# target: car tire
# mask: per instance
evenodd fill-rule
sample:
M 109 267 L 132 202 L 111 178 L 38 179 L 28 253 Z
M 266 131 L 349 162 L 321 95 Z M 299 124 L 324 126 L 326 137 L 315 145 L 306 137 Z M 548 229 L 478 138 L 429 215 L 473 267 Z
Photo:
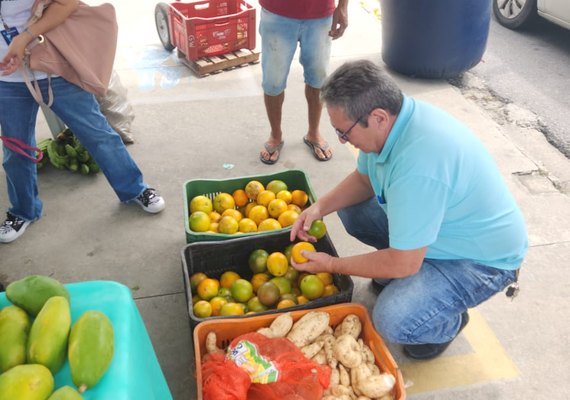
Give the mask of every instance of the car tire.
M 524 28 L 530 25 L 537 18 L 537 0 L 493 0 L 493 13 L 498 22 L 507 28 L 515 30 Z
M 155 8 L 155 22 L 158 35 L 161 42 L 164 48 L 168 51 L 172 51 L 175 47 L 172 43 L 172 40 L 170 36 L 169 19 L 168 15 L 169 11 L 169 5 L 165 3 L 158 3 Z

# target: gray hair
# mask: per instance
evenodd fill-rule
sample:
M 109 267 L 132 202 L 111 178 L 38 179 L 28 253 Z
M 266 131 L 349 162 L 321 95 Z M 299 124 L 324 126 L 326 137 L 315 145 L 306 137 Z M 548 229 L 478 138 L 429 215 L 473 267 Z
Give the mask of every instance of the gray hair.
M 327 78 L 321 89 L 321 100 L 329 106 L 342 108 L 350 119 L 354 121 L 365 116 L 376 108 L 381 108 L 393 115 L 397 115 L 402 105 L 403 97 L 401 90 L 390 76 L 379 66 L 368 60 L 359 60 L 344 63 Z M 362 121 L 363 126 L 367 126 L 367 121 Z

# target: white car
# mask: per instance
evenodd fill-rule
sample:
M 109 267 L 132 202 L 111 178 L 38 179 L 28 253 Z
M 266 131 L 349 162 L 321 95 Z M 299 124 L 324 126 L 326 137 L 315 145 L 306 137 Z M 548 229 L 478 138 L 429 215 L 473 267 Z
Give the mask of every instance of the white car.
M 493 13 L 500 24 L 510 29 L 517 29 L 525 27 L 538 15 L 552 22 L 570 30 L 570 0 L 493 0 Z

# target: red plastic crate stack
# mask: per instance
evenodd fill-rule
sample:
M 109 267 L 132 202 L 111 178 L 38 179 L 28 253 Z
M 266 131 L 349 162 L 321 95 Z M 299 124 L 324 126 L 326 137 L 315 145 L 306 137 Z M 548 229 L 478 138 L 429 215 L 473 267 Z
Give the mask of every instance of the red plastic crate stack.
M 171 4 L 175 11 L 171 14 L 174 45 L 190 60 L 196 60 L 205 56 L 213 56 L 227 53 L 241 49 L 255 49 L 256 31 L 256 18 L 255 9 L 243 0 L 213 0 L 187 3 L 176 2 Z

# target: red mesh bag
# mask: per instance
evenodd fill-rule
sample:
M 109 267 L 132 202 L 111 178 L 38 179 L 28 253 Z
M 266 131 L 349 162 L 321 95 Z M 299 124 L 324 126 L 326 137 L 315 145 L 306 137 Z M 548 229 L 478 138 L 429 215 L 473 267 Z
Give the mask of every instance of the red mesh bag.
M 255 332 L 242 335 L 236 338 L 230 343 L 227 355 L 223 360 L 221 354 L 215 357 L 209 356 L 203 365 L 203 394 L 205 400 L 218 400 L 223 399 L 234 400 L 295 400 L 320 399 L 324 390 L 330 385 L 330 367 L 322 366 L 305 357 L 301 351 L 286 338 L 268 338 Z

